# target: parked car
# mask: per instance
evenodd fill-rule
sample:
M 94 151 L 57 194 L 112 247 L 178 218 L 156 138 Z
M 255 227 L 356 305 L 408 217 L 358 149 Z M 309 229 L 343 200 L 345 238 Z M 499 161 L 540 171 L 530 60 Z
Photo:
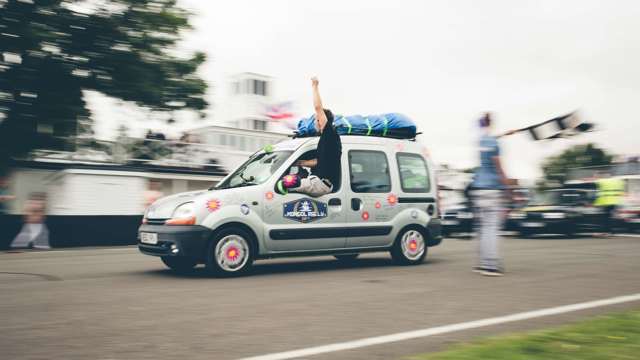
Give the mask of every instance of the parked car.
M 257 152 L 216 186 L 208 190 L 182 193 L 158 200 L 147 211 L 139 231 L 139 249 L 144 254 L 160 257 L 169 268 L 179 271 L 188 270 L 203 262 L 211 272 L 221 275 L 234 275 L 246 273 L 256 259 L 285 256 L 332 255 L 341 260 L 353 260 L 362 252 L 388 251 L 397 263 L 410 265 L 422 263 L 429 247 L 439 245 L 442 239 L 439 219 L 436 208 L 437 189 L 434 180 L 434 166 L 421 146 L 414 141 L 352 135 L 342 137 L 343 155 L 339 165 L 342 169 L 341 183 L 335 184 L 333 193 L 315 198 L 299 193 L 277 194 L 276 185 L 285 175 L 301 172 L 295 163 L 302 158 L 309 158 L 316 151 L 318 137 L 291 139 Z
M 516 221 L 518 230 L 521 236 L 526 237 L 538 234 L 563 234 L 569 236 L 579 232 L 597 231 L 600 227 L 603 214 L 601 209 L 592 205 L 596 196 L 596 191 L 584 189 L 556 189 L 542 192 L 535 195 L 528 206 L 512 212 L 507 216 L 512 220 Z
M 473 220 L 474 216 L 470 199 L 464 190 L 447 189 L 443 191 L 446 195 L 446 204 L 443 204 L 441 213 L 442 225 L 442 232 L 443 236 L 449 236 L 457 234 L 471 233 L 473 230 Z
M 615 210 L 614 215 L 614 219 L 616 220 L 616 224 L 617 230 L 632 232 L 640 231 L 640 204 L 634 204 L 626 203 Z
M 468 234 L 474 232 L 474 214 L 472 201 L 466 191 L 462 190 L 448 190 L 452 193 L 451 197 L 457 200 L 456 202 L 451 202 L 446 206 L 442 212 L 442 231 L 444 236 L 459 234 Z M 518 211 L 527 205 L 529 201 L 529 190 L 525 188 L 514 188 L 505 194 L 505 200 L 504 204 L 507 215 L 514 211 Z M 503 224 L 503 230 L 508 231 L 518 231 L 518 221 L 507 216 Z

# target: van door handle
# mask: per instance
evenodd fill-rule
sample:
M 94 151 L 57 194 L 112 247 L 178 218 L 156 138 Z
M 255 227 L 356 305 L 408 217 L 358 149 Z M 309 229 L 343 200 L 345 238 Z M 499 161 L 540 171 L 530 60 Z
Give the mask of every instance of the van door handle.
M 351 206 L 352 210 L 357 211 L 359 211 L 361 208 L 362 203 L 361 199 L 357 198 L 352 198 L 351 201 Z
M 328 205 L 331 206 L 337 206 L 341 205 L 341 199 L 337 198 L 333 198 L 329 200 Z

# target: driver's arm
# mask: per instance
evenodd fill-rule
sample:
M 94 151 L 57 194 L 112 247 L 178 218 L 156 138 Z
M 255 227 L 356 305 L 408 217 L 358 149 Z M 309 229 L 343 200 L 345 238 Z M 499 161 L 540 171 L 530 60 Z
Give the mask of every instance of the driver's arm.
M 307 167 L 314 168 L 317 166 L 317 159 L 311 159 L 309 160 L 300 160 L 295 163 L 296 165 L 301 166 Z
M 319 87 L 319 82 L 316 76 L 312 78 L 313 99 L 314 107 L 316 118 L 316 129 L 321 132 L 322 132 L 327 122 L 327 118 L 325 114 L 320 95 L 318 85 Z

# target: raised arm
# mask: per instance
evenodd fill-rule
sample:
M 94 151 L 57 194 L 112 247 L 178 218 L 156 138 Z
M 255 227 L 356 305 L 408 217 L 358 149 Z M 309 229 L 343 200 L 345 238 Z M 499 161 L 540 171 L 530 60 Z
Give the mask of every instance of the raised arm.
M 511 179 L 507 177 L 502 166 L 500 156 L 494 156 L 493 155 L 492 160 L 499 176 L 500 177 L 500 181 L 503 185 L 508 186 L 513 186 L 518 185 L 518 183 L 516 179 Z
M 325 126 L 327 122 L 327 118 L 325 114 L 320 95 L 318 86 L 319 84 L 317 77 L 313 77 L 312 79 L 313 99 L 314 107 L 316 118 L 316 129 L 321 132 L 323 131 Z

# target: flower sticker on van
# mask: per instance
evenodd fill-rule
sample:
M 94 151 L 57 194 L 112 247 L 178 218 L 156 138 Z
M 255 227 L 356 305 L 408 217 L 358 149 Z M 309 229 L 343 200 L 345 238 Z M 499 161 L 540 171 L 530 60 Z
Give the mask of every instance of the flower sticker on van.
M 274 193 L 270 191 L 269 191 L 265 193 L 265 198 L 270 201 L 271 200 L 274 198 Z
M 210 212 L 213 212 L 219 210 L 221 206 L 221 202 L 217 199 L 212 199 L 208 201 L 207 200 L 206 207 Z
M 389 194 L 387 198 L 388 203 L 393 206 L 394 205 L 396 204 L 398 200 L 396 195 L 394 194 Z

